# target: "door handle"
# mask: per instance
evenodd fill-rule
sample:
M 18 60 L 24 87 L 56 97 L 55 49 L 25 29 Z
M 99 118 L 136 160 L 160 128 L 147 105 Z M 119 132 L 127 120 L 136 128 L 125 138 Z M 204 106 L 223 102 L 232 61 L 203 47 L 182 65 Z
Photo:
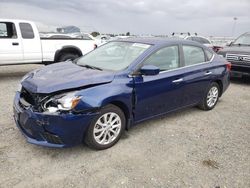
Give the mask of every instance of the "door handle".
M 213 73 L 211 71 L 207 71 L 205 74 L 205 75 L 209 75 Z
M 183 78 L 181 78 L 179 79 L 171 81 L 174 83 L 178 83 L 183 81 Z
M 16 46 L 20 44 L 18 42 L 14 42 L 13 41 L 12 45 Z

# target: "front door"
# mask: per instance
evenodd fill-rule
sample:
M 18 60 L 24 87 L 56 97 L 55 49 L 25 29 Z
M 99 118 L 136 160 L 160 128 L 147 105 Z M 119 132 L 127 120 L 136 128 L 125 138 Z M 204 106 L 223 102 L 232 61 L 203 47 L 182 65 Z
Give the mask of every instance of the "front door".
M 154 53 L 141 64 L 146 65 L 152 65 L 156 66 L 160 69 L 160 73 L 157 75 L 149 76 L 143 75 L 135 76 L 134 79 L 135 97 L 135 108 L 134 112 L 135 118 L 135 123 L 149 118 L 155 116 L 174 110 L 183 106 L 183 99 L 182 99 L 184 88 L 182 74 L 183 69 L 179 69 L 180 67 L 179 48 L 177 44 L 173 46 L 169 46 L 162 48 Z

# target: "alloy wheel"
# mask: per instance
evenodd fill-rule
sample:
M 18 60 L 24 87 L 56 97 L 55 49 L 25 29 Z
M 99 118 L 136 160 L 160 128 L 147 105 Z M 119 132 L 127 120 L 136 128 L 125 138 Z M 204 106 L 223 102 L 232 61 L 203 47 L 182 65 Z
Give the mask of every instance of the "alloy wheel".
M 209 108 L 210 106 L 210 108 L 214 106 L 216 103 L 218 99 L 219 93 L 219 92 L 218 88 L 214 86 L 215 87 L 211 87 L 208 93 L 207 98 L 207 104 Z
M 121 130 L 122 123 L 121 119 L 119 115 L 113 112 L 109 112 L 104 114 L 96 121 L 93 132 L 93 135 L 95 140 L 98 144 L 105 145 L 109 144 L 115 140 L 118 136 Z

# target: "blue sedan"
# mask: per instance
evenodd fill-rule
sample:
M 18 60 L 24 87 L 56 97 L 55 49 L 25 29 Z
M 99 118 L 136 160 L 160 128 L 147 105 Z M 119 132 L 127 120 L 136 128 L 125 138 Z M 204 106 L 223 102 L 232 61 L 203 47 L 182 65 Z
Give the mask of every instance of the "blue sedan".
M 112 41 L 96 49 L 77 60 L 53 64 L 31 72 L 24 76 L 14 98 L 14 119 L 20 130 L 30 143 L 52 147 L 68 147 L 84 142 L 91 147 L 97 149 L 106 149 L 117 143 L 123 132 L 132 126 L 146 120 L 187 107 L 196 106 L 204 110 L 210 110 L 214 108 L 218 100 L 229 86 L 229 75 L 231 64 L 203 45 L 190 41 L 173 39 L 139 38 Z

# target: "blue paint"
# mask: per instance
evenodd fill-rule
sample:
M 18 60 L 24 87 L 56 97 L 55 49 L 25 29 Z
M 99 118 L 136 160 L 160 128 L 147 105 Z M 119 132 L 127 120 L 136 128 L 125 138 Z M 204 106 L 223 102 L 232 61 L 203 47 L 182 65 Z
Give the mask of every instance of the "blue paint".
M 167 71 L 152 75 L 133 75 L 133 73 L 138 72 L 145 59 L 160 48 L 170 45 L 178 45 L 180 49 L 183 44 L 199 46 L 204 49 L 208 48 L 192 41 L 176 40 L 142 39 L 127 39 L 121 41 L 150 44 L 151 46 L 124 70 L 120 71 L 102 71 L 81 67 L 71 62 L 66 62 L 50 65 L 28 74 L 21 84 L 27 90 L 32 93 L 43 95 L 51 95 L 71 90 L 78 90 L 77 95 L 82 96 L 81 100 L 77 106 L 70 112 L 66 113 L 47 113 L 34 111 L 32 108 L 25 109 L 20 106 L 20 92 L 17 92 L 14 101 L 14 116 L 17 125 L 26 138 L 28 142 L 39 145 L 51 147 L 69 147 L 82 143 L 85 134 L 91 122 L 97 115 L 100 109 L 104 106 L 111 103 L 117 105 L 123 110 L 126 115 L 127 121 L 127 127 L 148 119 L 162 115 L 189 106 L 197 105 L 203 98 L 210 84 L 215 81 L 220 82 L 222 86 L 222 93 L 226 90 L 229 85 L 229 72 L 226 67 L 225 60 L 219 57 L 215 53 L 212 62 L 192 66 L 188 67 L 184 67 L 183 54 L 180 53 L 180 61 L 181 67 L 175 70 Z M 60 143 L 54 144 L 50 139 L 49 141 L 42 135 L 46 134 L 60 138 Z M 148 66 L 146 71 L 156 71 L 153 66 Z M 174 83 L 174 81 L 182 78 L 183 82 Z M 210 75 L 203 75 L 208 71 L 212 71 Z

